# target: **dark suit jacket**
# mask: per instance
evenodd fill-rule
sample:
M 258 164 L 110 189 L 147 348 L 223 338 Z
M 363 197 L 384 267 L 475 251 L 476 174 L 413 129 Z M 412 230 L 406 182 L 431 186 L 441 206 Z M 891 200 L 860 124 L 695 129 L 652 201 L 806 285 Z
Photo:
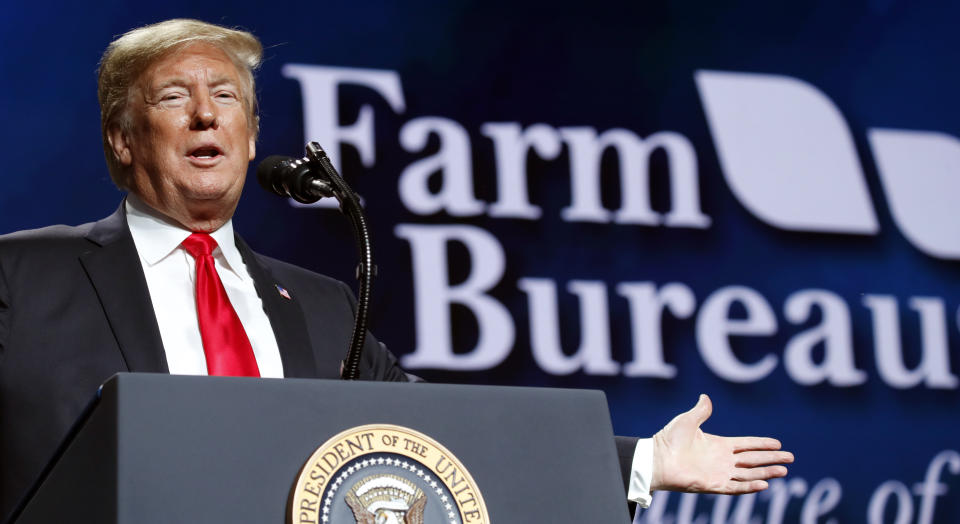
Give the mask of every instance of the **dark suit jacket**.
M 168 372 L 165 354 L 142 268 L 122 208 L 101 221 L 76 227 L 58 226 L 0 236 L 0 518 L 7 514 L 35 479 L 103 381 L 118 372 Z M 336 378 L 352 333 L 354 299 L 344 283 L 253 252 L 238 236 L 237 244 L 274 330 L 286 377 Z M 368 335 L 360 378 L 375 380 L 408 380 L 392 355 Z M 281 298 L 275 284 L 287 289 L 292 299 Z
M 57 226 L 0 236 L 0 518 L 8 514 L 41 471 L 104 380 L 118 372 L 168 372 L 163 346 L 143 272 L 122 206 L 115 214 L 97 222 L 74 227 Z M 278 343 L 285 376 L 305 378 L 336 378 L 353 330 L 354 300 L 349 288 L 341 282 L 255 253 L 237 236 L 237 244 L 261 298 Z M 391 353 L 368 334 L 360 369 L 362 379 L 404 381 L 408 379 Z M 625 482 L 629 473 L 636 439 L 617 438 L 617 445 Z M 276 283 L 289 290 L 291 301 L 279 296 Z

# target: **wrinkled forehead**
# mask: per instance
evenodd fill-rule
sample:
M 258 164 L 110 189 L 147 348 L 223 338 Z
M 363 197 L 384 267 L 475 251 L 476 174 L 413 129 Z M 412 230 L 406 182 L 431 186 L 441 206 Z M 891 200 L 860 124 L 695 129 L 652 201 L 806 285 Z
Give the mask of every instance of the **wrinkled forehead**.
M 220 48 L 206 43 L 193 43 L 178 47 L 160 56 L 149 64 L 141 73 L 135 83 L 139 89 L 152 90 L 171 84 L 187 84 L 201 80 L 205 83 L 218 85 L 228 83 L 235 84 L 239 87 L 245 87 L 246 76 L 240 71 L 244 71 L 229 54 Z

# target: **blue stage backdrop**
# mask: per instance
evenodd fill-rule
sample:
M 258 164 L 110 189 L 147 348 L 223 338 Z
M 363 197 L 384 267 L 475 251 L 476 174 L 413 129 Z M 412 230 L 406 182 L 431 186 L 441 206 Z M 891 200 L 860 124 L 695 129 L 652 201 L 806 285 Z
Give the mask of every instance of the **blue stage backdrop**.
M 161 5 L 6 3 L 0 21 L 2 88 L 0 143 L 7 163 L 0 186 L 0 231 L 97 220 L 117 207 L 122 196 L 110 183 L 102 156 L 94 71 L 101 52 L 113 37 L 135 26 L 173 17 L 193 17 L 252 30 L 265 42 L 267 58 L 257 78 L 262 111 L 258 160 L 270 154 L 302 155 L 304 141 L 319 140 L 366 201 L 379 267 L 372 329 L 413 371 L 432 381 L 602 389 L 608 396 L 615 428 L 619 434 L 650 435 L 706 391 L 715 401 L 710 433 L 775 435 L 798 457 L 789 477 L 762 494 L 737 498 L 662 493 L 639 519 L 648 523 L 960 522 L 960 363 L 960 69 L 957 65 L 959 7 L 898 0 L 805 3 L 787 8 L 778 3 L 528 2 L 176 2 Z M 329 207 L 299 207 L 261 191 L 251 176 L 235 219 L 236 228 L 261 252 L 352 282 L 355 251 L 346 219 Z

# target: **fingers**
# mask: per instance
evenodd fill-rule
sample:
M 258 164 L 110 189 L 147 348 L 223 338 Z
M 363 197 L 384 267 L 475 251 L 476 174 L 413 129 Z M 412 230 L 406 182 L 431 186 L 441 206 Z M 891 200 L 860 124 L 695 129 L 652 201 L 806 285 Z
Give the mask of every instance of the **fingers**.
M 736 454 L 744 451 L 759 450 L 779 450 L 782 444 L 776 439 L 764 437 L 731 437 L 733 450 Z
M 784 451 L 745 451 L 735 455 L 736 467 L 753 467 L 765 465 L 784 464 L 792 463 L 794 458 L 792 453 Z
M 763 480 L 739 481 L 731 480 L 725 487 L 722 494 L 737 495 L 757 492 L 762 491 L 768 488 L 768 483 Z
M 701 394 L 696 405 L 689 411 L 693 416 L 698 426 L 703 424 L 712 414 L 712 403 L 709 397 L 705 394 Z
M 744 468 L 737 468 L 734 472 L 732 480 L 737 481 L 744 481 L 767 480 L 773 478 L 778 478 L 786 476 L 787 472 L 787 468 L 783 466 L 765 466 L 767 467 Z

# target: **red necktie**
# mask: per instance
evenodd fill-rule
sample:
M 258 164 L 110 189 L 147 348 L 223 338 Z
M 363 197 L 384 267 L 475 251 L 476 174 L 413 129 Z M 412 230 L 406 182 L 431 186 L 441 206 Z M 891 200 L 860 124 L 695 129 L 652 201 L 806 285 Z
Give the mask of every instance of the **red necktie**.
M 232 306 L 215 268 L 212 252 L 217 245 L 216 241 L 209 235 L 204 233 L 194 233 L 182 242 L 182 246 L 192 255 L 196 263 L 196 297 L 199 326 L 209 375 L 240 376 L 250 376 L 259 377 L 259 372 L 252 348 L 238 315 Z

